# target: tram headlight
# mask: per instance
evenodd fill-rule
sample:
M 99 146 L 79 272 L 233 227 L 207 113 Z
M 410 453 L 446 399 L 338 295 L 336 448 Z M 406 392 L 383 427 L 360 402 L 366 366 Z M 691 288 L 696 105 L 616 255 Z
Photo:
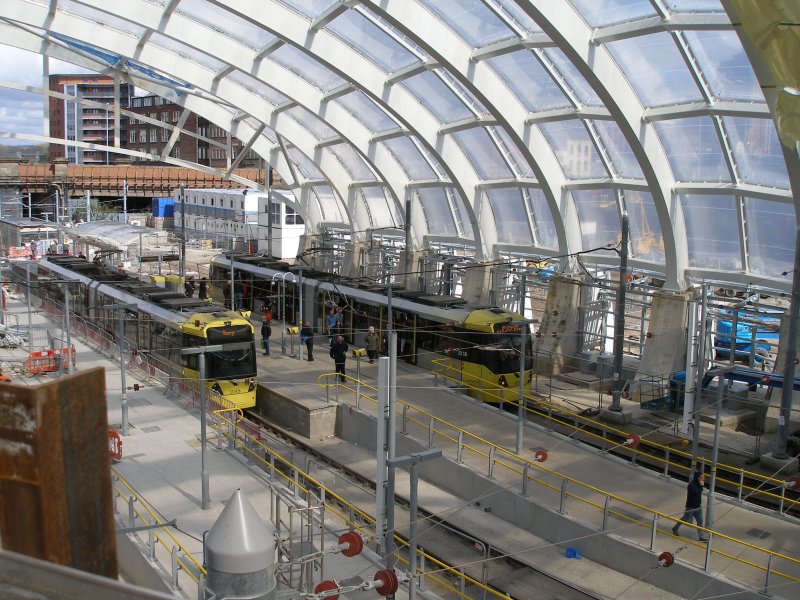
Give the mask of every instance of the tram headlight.
M 255 379 L 251 379 L 249 382 L 248 390 L 251 391 L 255 390 L 257 384 Z
M 220 386 L 218 383 L 214 383 L 211 387 L 211 391 L 221 396 L 222 395 L 222 391 Z
M 499 379 L 498 380 L 499 385 L 503 387 L 508 387 L 508 383 L 504 375 L 501 375 Z

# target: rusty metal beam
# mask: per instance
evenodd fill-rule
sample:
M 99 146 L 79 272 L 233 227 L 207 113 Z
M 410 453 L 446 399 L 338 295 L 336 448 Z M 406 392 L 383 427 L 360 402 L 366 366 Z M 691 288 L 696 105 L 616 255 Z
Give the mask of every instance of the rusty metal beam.
M 118 575 L 112 497 L 104 368 L 95 368 L 39 386 L 23 386 L 0 384 L 0 536 L 5 549 L 115 579 Z

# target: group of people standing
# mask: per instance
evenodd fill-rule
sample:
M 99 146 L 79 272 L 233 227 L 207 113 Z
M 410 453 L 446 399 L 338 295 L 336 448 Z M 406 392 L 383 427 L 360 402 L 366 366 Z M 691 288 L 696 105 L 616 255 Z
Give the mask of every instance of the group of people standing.
M 190 298 L 194 296 L 195 289 L 199 289 L 198 297 L 202 300 L 206 300 L 208 297 L 208 281 L 206 277 L 201 278 L 198 285 L 196 286 L 194 277 L 190 275 L 184 282 L 184 290 L 185 296 Z

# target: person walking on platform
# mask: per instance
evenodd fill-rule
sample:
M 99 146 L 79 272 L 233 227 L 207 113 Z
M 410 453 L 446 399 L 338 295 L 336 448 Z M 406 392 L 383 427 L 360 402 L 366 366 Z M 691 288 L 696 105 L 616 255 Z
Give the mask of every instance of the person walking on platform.
M 308 357 L 307 360 L 309 361 L 313 361 L 314 332 L 311 327 L 310 322 L 306 321 L 304 325 L 300 330 L 300 341 L 306 345 Z
M 370 326 L 367 334 L 364 339 L 364 344 L 367 355 L 369 359 L 369 364 L 373 364 L 375 359 L 377 356 L 379 339 L 375 331 L 374 326 Z
M 271 336 L 272 330 L 271 326 L 270 321 L 264 320 L 261 326 L 261 334 L 263 350 L 263 354 L 269 356 L 270 353 L 269 348 L 269 339 Z
M 705 475 L 699 467 L 694 473 L 693 477 L 687 487 L 687 493 L 685 511 L 681 518 L 681 522 L 691 523 L 694 518 L 699 528 L 703 528 L 702 503 L 702 497 Z M 707 542 L 708 538 L 702 530 L 698 528 L 698 537 L 701 542 Z M 677 522 L 672 529 L 673 534 L 677 536 L 681 523 Z
M 346 380 L 345 366 L 347 354 L 349 347 L 345 341 L 343 336 L 339 335 L 331 345 L 330 351 L 330 355 L 333 359 L 335 364 L 335 371 L 339 376 L 341 382 L 345 382 Z

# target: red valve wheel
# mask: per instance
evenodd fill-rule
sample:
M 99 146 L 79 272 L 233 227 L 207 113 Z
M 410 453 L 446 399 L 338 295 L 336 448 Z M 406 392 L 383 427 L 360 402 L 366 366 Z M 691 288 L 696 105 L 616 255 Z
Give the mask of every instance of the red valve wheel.
M 381 596 L 385 597 L 395 593 L 399 586 L 398 579 L 393 569 L 385 569 L 377 572 L 374 577 L 374 581 L 380 581 L 381 585 L 375 588 L 376 592 Z
M 785 488 L 793 490 L 800 490 L 800 476 L 793 476 L 786 481 Z
M 314 594 L 320 594 L 324 592 L 335 590 L 339 588 L 339 584 L 333 580 L 324 580 L 317 585 L 314 590 Z M 338 600 L 339 594 L 332 595 L 326 596 L 326 598 L 333 600 Z
M 535 462 L 537 462 L 541 463 L 546 461 L 548 457 L 548 455 L 547 451 L 543 449 L 538 449 L 540 450 L 536 450 L 534 454 L 534 458 Z
M 342 551 L 342 554 L 347 557 L 352 557 L 361 553 L 363 549 L 363 538 L 357 533 L 353 531 L 347 531 L 339 537 L 339 544 L 348 544 L 348 547 Z
M 641 442 L 641 437 L 637 434 L 633 433 L 628 435 L 626 439 L 625 444 L 626 445 L 633 448 L 637 448 Z
M 658 561 L 660 566 L 666 567 L 670 567 L 674 562 L 674 555 L 671 553 L 666 551 L 661 553 L 658 557 Z

